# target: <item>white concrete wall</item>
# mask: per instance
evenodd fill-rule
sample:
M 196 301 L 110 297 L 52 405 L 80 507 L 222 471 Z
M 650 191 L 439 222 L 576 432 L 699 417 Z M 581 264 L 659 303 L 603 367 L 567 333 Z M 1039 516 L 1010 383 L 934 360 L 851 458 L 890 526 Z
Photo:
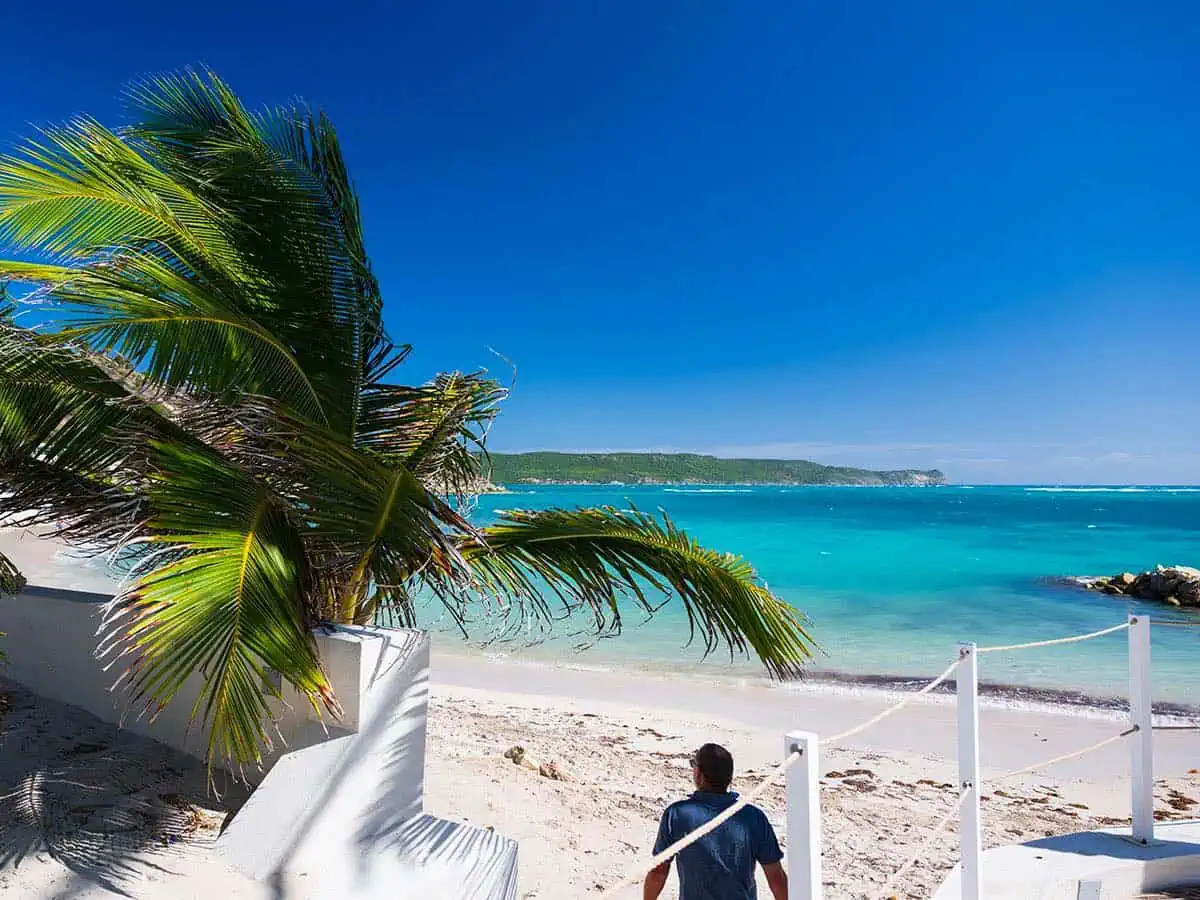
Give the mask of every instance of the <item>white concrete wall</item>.
M 17 596 L 0 596 L 0 647 L 8 658 L 0 673 L 36 693 L 80 707 L 106 721 L 110 721 L 203 759 L 207 744 L 207 730 L 187 722 L 192 706 L 202 687 L 199 675 L 186 682 L 174 700 L 151 721 L 149 716 L 139 716 L 140 706 L 131 707 L 123 687 L 112 689 L 128 661 L 118 662 L 105 672 L 106 661 L 95 658 L 103 604 L 112 598 L 103 594 L 30 586 Z M 267 760 L 268 765 L 286 750 L 328 739 L 327 730 L 334 734 L 344 733 L 358 726 L 361 677 L 359 653 L 320 633 L 316 638 L 332 684 L 347 714 L 342 722 L 327 720 L 323 728 L 306 700 L 285 689 L 286 704 L 275 704 L 284 743 Z M 262 776 L 260 772 L 246 771 L 245 776 L 253 782 Z
M 218 842 L 216 865 L 224 864 L 291 898 L 369 898 L 375 900 L 432 900 L 449 896 L 465 900 L 516 900 L 517 844 L 488 831 L 426 815 L 423 802 L 430 643 L 426 633 L 391 629 L 344 627 L 317 635 L 318 648 L 345 715 L 335 729 L 318 722 L 307 702 L 285 688 L 286 703 L 279 706 L 279 728 L 287 743 L 272 754 L 265 774 L 245 773 L 260 783 Z M 32 587 L 16 597 L 0 597 L 0 631 L 8 663 L 2 673 L 39 694 L 84 708 L 104 720 L 123 723 L 128 728 L 202 758 L 207 735 L 186 723 L 201 684 L 192 679 L 154 722 L 128 715 L 125 693 L 109 690 L 120 674 L 115 665 L 108 673 L 94 656 L 104 594 Z

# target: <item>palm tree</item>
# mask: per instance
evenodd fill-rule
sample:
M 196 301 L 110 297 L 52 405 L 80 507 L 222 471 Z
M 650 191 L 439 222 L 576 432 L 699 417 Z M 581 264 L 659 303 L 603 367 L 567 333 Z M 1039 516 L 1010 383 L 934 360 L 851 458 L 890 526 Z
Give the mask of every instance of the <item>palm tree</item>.
M 410 349 L 390 341 L 381 322 L 382 297 L 365 252 L 358 205 L 333 128 L 325 116 L 299 105 L 252 112 L 211 73 L 187 73 L 143 82 L 129 91 L 137 122 L 115 132 L 86 117 L 50 129 L 0 161 L 0 243 L 13 259 L 0 260 L 0 282 L 18 283 L 41 322 L 32 328 L 18 324 L 10 302 L 0 318 L 0 523 L 47 529 L 89 552 L 112 554 L 132 566 L 125 585 L 110 605 L 98 653 L 123 664 L 132 702 L 154 712 L 170 702 L 188 675 L 199 669 L 206 685 L 191 714 L 210 729 L 209 760 L 232 764 L 260 761 L 268 739 L 274 673 L 308 697 L 318 711 L 339 712 L 311 635 L 320 623 L 415 622 L 414 595 L 436 595 L 461 624 L 476 603 L 489 614 L 541 625 L 580 611 L 598 635 L 620 629 L 623 606 L 652 613 L 665 591 L 681 604 L 706 650 L 753 651 L 773 676 L 795 676 L 812 651 L 803 616 L 768 591 L 742 559 L 704 549 L 666 518 L 611 508 L 507 513 L 490 528 L 471 525 L 468 499 L 487 470 L 485 438 L 507 391 L 485 373 L 447 374 L 414 388 L 391 381 Z M 20 574 L 0 556 L 0 587 L 19 588 Z

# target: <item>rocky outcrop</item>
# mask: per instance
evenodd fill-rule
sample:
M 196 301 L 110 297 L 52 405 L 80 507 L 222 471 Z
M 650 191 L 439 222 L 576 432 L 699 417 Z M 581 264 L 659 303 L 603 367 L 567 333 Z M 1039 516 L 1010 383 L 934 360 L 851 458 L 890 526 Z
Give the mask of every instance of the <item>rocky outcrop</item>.
M 1069 578 L 1068 582 L 1087 589 L 1115 596 L 1127 596 L 1139 599 L 1161 602 L 1178 607 L 1200 608 L 1200 569 L 1182 566 L 1164 567 L 1160 565 L 1154 570 L 1135 574 L 1127 572 L 1112 576 Z

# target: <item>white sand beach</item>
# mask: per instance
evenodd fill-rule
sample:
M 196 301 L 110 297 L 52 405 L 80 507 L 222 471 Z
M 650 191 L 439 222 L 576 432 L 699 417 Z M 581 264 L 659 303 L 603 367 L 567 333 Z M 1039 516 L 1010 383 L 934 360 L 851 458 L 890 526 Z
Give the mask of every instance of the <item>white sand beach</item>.
M 751 787 L 781 759 L 784 729 L 831 733 L 884 709 L 892 698 L 875 691 L 843 692 L 824 687 L 794 690 L 724 685 L 697 679 L 661 679 L 491 661 L 442 653 L 434 661 L 426 792 L 429 812 L 495 829 L 520 841 L 520 893 L 522 900 L 594 896 L 648 856 L 661 808 L 688 791 L 687 753 L 703 741 L 716 740 L 731 748 L 739 765 L 735 789 Z M 204 792 L 203 768 L 185 756 L 113 728 L 76 709 L 37 698 L 10 684 L 0 747 L 3 839 L 0 894 L 39 900 L 113 897 L 116 890 L 135 897 L 259 896 L 252 886 L 206 863 L 207 851 L 225 815 L 237 807 L 241 794 L 232 790 L 219 801 Z M 918 703 L 849 743 L 822 754 L 826 896 L 834 900 L 874 897 L 954 798 L 953 709 L 944 699 Z M 986 786 L 986 842 L 995 845 L 1127 821 L 1127 749 L 1116 746 L 1036 774 Z M 1118 718 L 988 707 L 983 716 L 985 776 L 1074 750 L 1120 730 Z M 1191 818 L 1200 807 L 1200 735 L 1164 734 L 1157 745 L 1157 804 L 1161 818 Z M 927 898 L 957 857 L 951 831 L 904 882 L 899 897 Z M 554 763 L 566 779 L 556 780 L 504 759 L 505 750 L 519 743 L 537 763 Z M 762 804 L 783 836 L 782 786 L 771 788 Z
M 739 775 L 733 789 L 749 788 L 782 759 L 784 730 L 834 733 L 868 718 L 892 703 L 893 697 L 871 689 L 853 693 L 821 686 L 810 689 L 740 688 L 692 679 L 659 679 L 486 661 L 442 654 L 435 658 L 428 800 L 435 814 L 491 826 L 521 841 L 521 896 L 530 900 L 597 894 L 648 855 L 662 807 L 690 790 L 689 752 L 705 740 L 723 743 L 734 753 Z M 913 705 L 843 746 L 822 752 L 826 896 L 832 900 L 874 898 L 955 799 L 954 708 L 943 697 Z M 1077 760 L 997 784 L 985 784 L 985 840 L 988 847 L 1129 821 L 1128 749 L 1118 744 Z M 984 778 L 1070 752 L 1122 730 L 1114 716 L 993 707 L 982 712 Z M 1164 733 L 1157 745 L 1157 810 L 1161 819 L 1194 818 L 1200 808 L 1200 734 Z M 958 857 L 953 828 L 896 891 L 903 898 L 928 898 Z M 555 781 L 504 760 L 505 749 L 521 743 L 537 761 L 554 762 L 571 780 Z M 783 837 L 784 806 L 782 784 L 767 793 L 763 806 Z M 634 888 L 621 896 L 641 896 Z

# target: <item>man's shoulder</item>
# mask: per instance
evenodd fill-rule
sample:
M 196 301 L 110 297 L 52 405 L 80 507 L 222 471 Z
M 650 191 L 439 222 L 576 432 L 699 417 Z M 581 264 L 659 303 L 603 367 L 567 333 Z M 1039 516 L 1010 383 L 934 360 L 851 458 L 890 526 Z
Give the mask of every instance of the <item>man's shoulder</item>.
M 764 810 L 754 804 L 747 804 L 738 814 L 745 821 L 764 825 L 769 828 L 770 826 L 770 820 Z
M 724 810 L 712 806 L 694 797 L 685 797 L 668 805 L 664 811 L 664 815 L 699 814 L 710 817 L 718 814 Z M 770 823 L 768 817 L 762 809 L 754 804 L 747 804 L 734 815 L 744 821 L 752 820 Z
M 664 815 L 676 814 L 682 811 L 694 809 L 700 805 L 693 797 L 685 797 L 669 804 L 664 811 Z

